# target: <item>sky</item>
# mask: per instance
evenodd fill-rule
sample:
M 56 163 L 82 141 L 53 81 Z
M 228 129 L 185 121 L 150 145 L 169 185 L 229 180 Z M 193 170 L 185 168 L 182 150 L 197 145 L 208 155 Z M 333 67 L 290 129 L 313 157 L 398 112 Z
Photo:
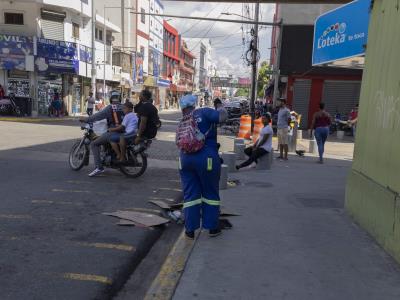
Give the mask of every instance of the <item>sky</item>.
M 245 63 L 242 58 L 249 45 L 251 25 L 235 23 L 216 22 L 182 19 L 165 19 L 180 32 L 183 38 L 205 37 L 210 38 L 213 49 L 212 58 L 217 67 L 217 71 L 223 76 L 231 74 L 238 77 L 250 77 L 250 68 Z M 234 14 L 250 16 L 250 18 L 254 18 L 254 4 L 248 4 L 248 14 L 243 4 L 235 4 L 227 2 L 221 3 L 178 1 L 163 1 L 165 14 L 201 17 L 232 19 L 240 19 L 242 18 L 234 15 L 221 15 L 221 13 L 228 12 Z M 259 35 L 260 51 L 261 57 L 260 61 L 269 60 L 272 28 L 268 27 L 262 26 Z M 275 9 L 275 4 L 260 4 L 260 21 L 268 22 L 272 22 Z M 245 46 L 243 46 L 243 36 L 245 40 Z

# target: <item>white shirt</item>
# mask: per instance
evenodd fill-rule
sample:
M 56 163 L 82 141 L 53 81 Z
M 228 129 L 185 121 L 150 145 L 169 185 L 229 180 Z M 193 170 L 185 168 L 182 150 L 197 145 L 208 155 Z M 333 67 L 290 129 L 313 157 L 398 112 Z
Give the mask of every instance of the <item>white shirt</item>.
M 94 108 L 95 101 L 94 97 L 88 97 L 87 100 L 87 108 L 91 109 Z
M 138 119 L 137 115 L 133 112 L 131 112 L 124 116 L 122 123 L 122 124 L 125 128 L 125 132 L 126 134 L 130 134 L 138 131 Z
M 261 141 L 264 137 L 264 136 L 269 134 L 269 136 L 266 142 L 262 145 L 259 147 L 264 149 L 268 152 L 271 152 L 272 150 L 272 144 L 273 130 L 271 126 L 269 125 L 267 125 L 261 130 L 259 139 L 258 139 L 257 143 Z

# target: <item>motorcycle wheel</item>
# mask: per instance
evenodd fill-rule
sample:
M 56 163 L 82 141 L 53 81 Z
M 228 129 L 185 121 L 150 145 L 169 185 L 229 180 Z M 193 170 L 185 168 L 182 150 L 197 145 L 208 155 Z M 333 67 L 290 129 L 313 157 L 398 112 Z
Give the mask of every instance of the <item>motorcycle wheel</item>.
M 127 152 L 128 165 L 126 165 L 120 166 L 120 171 L 126 176 L 130 178 L 135 178 L 139 177 L 146 171 L 147 167 L 147 157 L 145 153 L 144 152 L 136 153 L 136 154 L 131 150 L 133 149 L 128 149 Z
M 82 144 L 80 148 L 79 146 L 81 142 L 82 141 L 77 141 L 72 147 L 70 152 L 69 155 L 69 164 L 72 170 L 77 171 L 81 169 L 85 164 L 85 159 L 88 153 L 88 149 L 86 145 Z

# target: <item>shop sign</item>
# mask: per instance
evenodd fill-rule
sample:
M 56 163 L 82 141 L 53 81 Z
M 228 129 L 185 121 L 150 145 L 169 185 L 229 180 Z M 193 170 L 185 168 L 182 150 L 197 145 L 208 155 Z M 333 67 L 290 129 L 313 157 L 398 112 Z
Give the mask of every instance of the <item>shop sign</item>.
M 80 61 L 87 63 L 92 63 L 92 57 L 91 48 L 87 47 L 83 45 L 80 45 L 79 50 Z
M 343 59 L 364 55 L 368 37 L 368 28 L 369 24 L 371 0 L 356 0 L 324 14 L 318 17 L 315 23 L 314 32 L 314 39 L 312 65 L 319 65 L 328 63 Z
M 132 53 L 133 65 L 132 72 L 133 72 L 132 76 L 134 83 L 141 84 L 144 82 L 143 73 L 143 58 L 141 54 L 142 53 L 134 53 L 133 55 Z
M 39 72 L 64 73 L 75 74 L 79 74 L 79 62 L 77 54 L 77 47 L 76 43 L 46 39 L 39 38 L 37 45 L 37 54 L 38 56 L 35 60 L 35 64 Z
M 0 69 L 13 70 L 13 69 L 22 70 L 26 70 L 26 60 L 27 56 L 33 56 L 33 38 L 31 37 L 19 36 L 3 34 L 0 34 Z

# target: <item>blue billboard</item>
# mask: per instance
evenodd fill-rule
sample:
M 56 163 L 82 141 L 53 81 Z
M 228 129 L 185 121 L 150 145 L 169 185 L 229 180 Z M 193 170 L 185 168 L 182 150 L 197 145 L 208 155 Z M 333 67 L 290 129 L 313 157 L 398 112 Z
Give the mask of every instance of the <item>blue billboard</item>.
M 10 35 L 4 34 L 0 34 L 0 69 L 13 70 L 11 69 L 24 70 L 26 66 L 25 62 L 28 55 L 32 56 L 34 54 L 33 47 L 33 38 L 31 37 Z
M 37 58 L 35 59 L 35 63 L 36 67 L 39 72 L 62 73 L 73 74 L 79 74 L 79 68 L 78 51 L 76 43 L 39 38 L 37 44 Z
M 365 54 L 365 48 L 368 38 L 368 31 L 370 12 L 371 0 L 356 0 L 324 14 L 318 17 L 315 23 L 314 32 L 314 39 L 312 65 L 320 65 L 343 59 L 359 56 Z

